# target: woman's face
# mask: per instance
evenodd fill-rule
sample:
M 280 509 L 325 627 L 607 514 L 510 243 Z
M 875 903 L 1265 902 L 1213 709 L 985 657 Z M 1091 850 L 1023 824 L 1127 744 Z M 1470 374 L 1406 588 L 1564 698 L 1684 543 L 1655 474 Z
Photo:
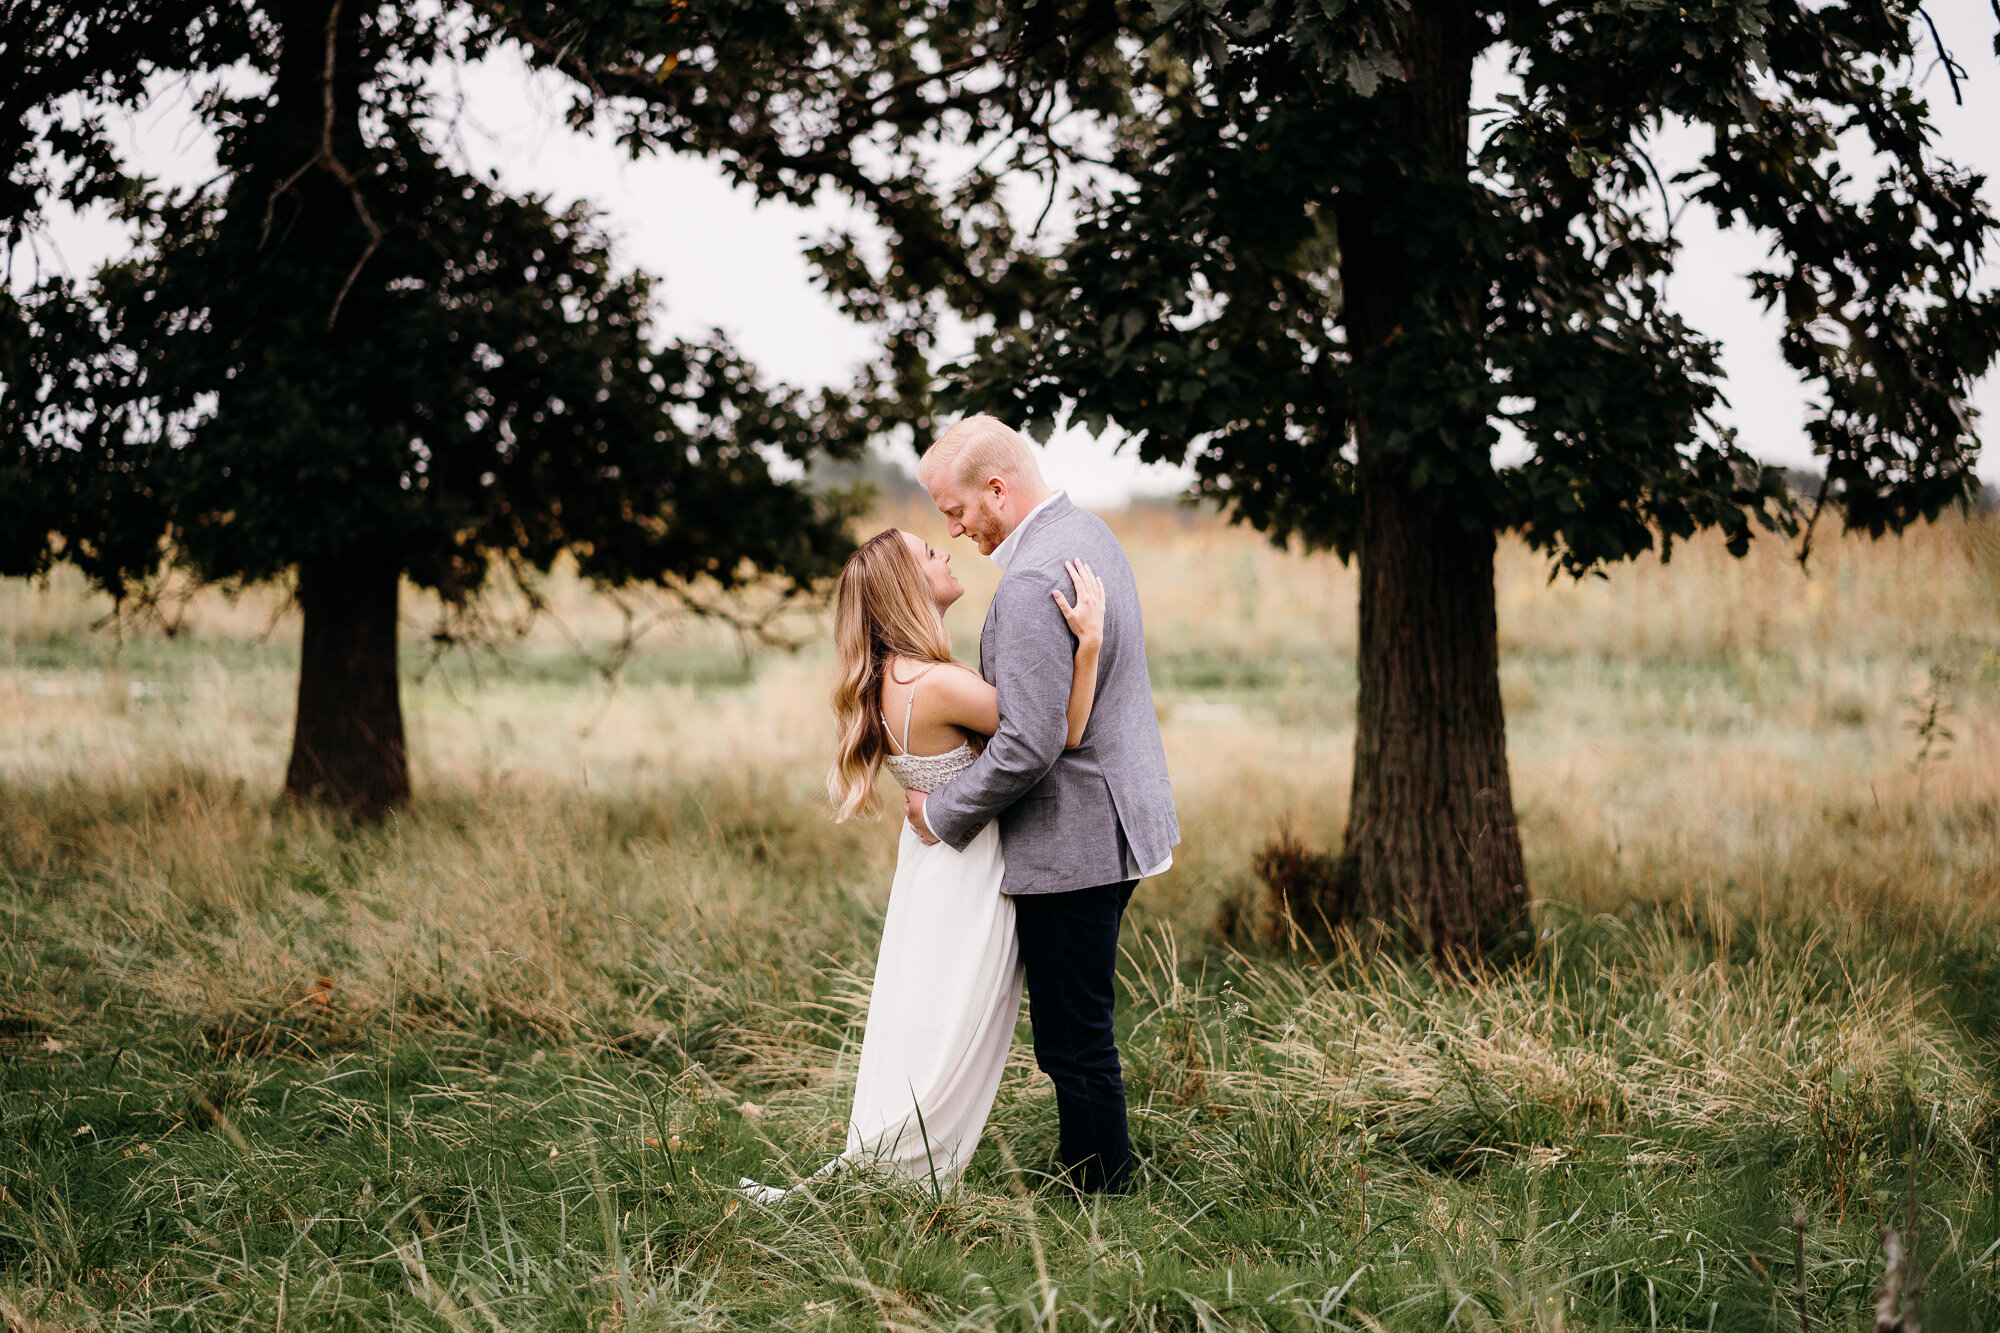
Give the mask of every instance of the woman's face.
M 950 556 L 932 548 L 921 538 L 905 530 L 901 536 L 922 568 L 933 599 L 941 614 L 963 595 L 964 589 L 950 568 Z

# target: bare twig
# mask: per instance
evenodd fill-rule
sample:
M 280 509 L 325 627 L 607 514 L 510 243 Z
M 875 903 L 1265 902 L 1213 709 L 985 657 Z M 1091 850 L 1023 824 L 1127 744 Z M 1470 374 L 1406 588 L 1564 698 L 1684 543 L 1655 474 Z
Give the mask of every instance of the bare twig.
M 1830 469 L 1822 475 L 1812 512 L 1808 520 L 1797 558 L 1803 572 L 1809 574 L 1808 564 L 1811 552 L 1815 527 L 1824 508 L 1828 496 L 1830 484 Z M 2000 4 L 2000 0 L 1995 0 L 1995 4 Z
M 1928 27 L 1938 53 L 1938 61 L 1944 68 L 1950 82 L 1956 104 L 1962 106 L 1963 102 L 1959 79 L 1967 73 L 1946 50 L 1934 21 L 1926 9 L 1920 6 L 1918 12 Z M 2000 17 L 2000 0 L 1995 0 L 1996 17 Z
M 345 299 L 365 265 L 379 247 L 383 238 L 378 228 L 350 271 L 336 297 L 327 319 L 327 329 L 332 329 Z M 366 217 L 364 212 L 363 220 L 373 226 L 372 220 Z M 358 191 L 356 191 L 357 207 L 360 208 Z
M 317 154 L 286 177 L 273 191 L 267 201 L 258 248 L 262 249 L 269 241 L 278 200 L 294 186 L 305 174 L 321 161 Z
M 1653 160 L 1639 144 L 1635 143 L 1630 147 L 1650 173 L 1661 198 L 1664 224 L 1665 242 L 1671 248 L 1675 245 L 1674 232 L 1677 214 L 1673 207 L 1671 197 L 1662 176 Z
M 175 638 L 184 628 L 191 603 L 207 584 L 199 576 L 189 575 L 170 562 L 154 574 L 128 589 L 115 601 L 111 610 L 90 625 L 93 631 L 111 628 L 122 643 L 126 626 L 152 623 L 168 638 Z M 177 574 L 185 575 L 180 582 L 174 581 Z

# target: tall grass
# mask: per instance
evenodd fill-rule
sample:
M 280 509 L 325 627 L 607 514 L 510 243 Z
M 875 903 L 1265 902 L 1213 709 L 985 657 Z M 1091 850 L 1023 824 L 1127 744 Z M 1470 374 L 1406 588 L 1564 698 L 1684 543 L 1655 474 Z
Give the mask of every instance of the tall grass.
M 945 1193 L 848 1176 L 778 1210 L 741 1204 L 730 1183 L 801 1176 L 838 1147 L 893 852 L 891 828 L 831 825 L 822 792 L 829 659 L 806 621 L 799 653 L 746 648 L 712 622 L 668 623 L 642 640 L 614 685 L 596 671 L 627 626 L 616 606 L 558 578 L 549 615 L 499 650 L 425 663 L 432 609 L 412 595 L 406 675 L 418 801 L 382 828 L 359 829 L 274 801 L 288 737 L 297 627 L 272 597 L 197 598 L 177 632 L 92 630 L 106 609 L 68 578 L 0 585 L 0 1308 L 13 1328 L 1735 1328 L 1798 1329 L 1797 1243 L 1812 1328 L 1866 1328 L 1883 1267 L 1880 1225 L 1914 1236 L 1932 1329 L 1991 1327 L 2000 1317 L 2000 1113 L 1993 1080 L 2000 1023 L 2000 570 L 1990 529 L 1953 521 L 1882 544 L 1830 543 L 1807 578 L 1774 546 L 1738 563 L 1708 542 L 1580 584 L 1553 582 L 1530 553 L 1503 551 L 1499 584 L 1511 753 L 1536 904 L 1527 934 L 1480 974 L 1454 974 L 1340 941 L 1304 958 L 1238 950 L 1215 930 L 1218 913 L 1260 910 L 1251 858 L 1279 829 L 1330 846 L 1346 811 L 1353 685 L 1353 574 L 1191 514 L 1141 510 L 1118 519 L 1146 597 L 1150 653 L 1186 837 L 1173 871 L 1142 890 L 1127 933 L 1120 1023 L 1142 1167 L 1135 1196 L 1079 1206 L 1052 1190 L 1054 1106 L 1022 1040 L 965 1184 Z M 954 634 L 969 656 L 992 573 L 968 553 Z M 937 538 L 933 515 L 888 516 Z M 1953 738 L 1922 748 L 1926 714 Z

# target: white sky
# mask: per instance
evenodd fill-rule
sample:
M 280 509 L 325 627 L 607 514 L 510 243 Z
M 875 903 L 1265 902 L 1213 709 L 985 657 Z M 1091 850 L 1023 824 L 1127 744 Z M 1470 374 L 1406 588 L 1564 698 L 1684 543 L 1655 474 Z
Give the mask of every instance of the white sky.
M 841 382 L 872 353 L 871 331 L 844 318 L 813 285 L 799 243 L 855 219 L 844 208 L 757 205 L 706 162 L 667 155 L 632 161 L 605 135 L 577 136 L 560 119 L 569 95 L 556 76 L 533 74 L 509 51 L 463 73 L 460 143 L 474 166 L 497 168 L 508 188 L 546 193 L 560 205 L 581 198 L 603 211 L 622 261 L 661 276 L 665 303 L 658 326 L 667 335 L 695 335 L 720 326 L 768 377 L 808 386 Z M 1684 248 L 1668 291 L 1672 302 L 1694 327 L 1722 341 L 1731 419 L 1749 450 L 1766 460 L 1809 466 L 1812 461 L 1802 428 L 1808 392 L 1777 354 L 1778 321 L 1751 302 L 1742 274 L 1764 262 L 1763 249 L 1745 232 L 1719 232 L 1700 207 L 1690 207 L 1677 226 Z M 2000 180 L 2000 59 L 1993 54 L 1994 17 L 1984 0 L 1935 0 L 1930 8 L 1948 47 L 1967 70 L 1963 107 L 1954 105 L 1944 71 L 1933 65 L 1926 81 L 1943 157 Z M 1051 442 L 1044 461 L 1050 480 L 1089 506 L 1114 505 L 1130 494 L 1171 492 L 1186 484 L 1183 469 L 1141 463 L 1075 430 Z M 119 128 L 129 161 L 168 184 L 194 183 L 214 172 L 211 142 L 193 118 L 185 91 L 171 88 Z M 100 212 L 54 218 L 41 259 L 81 276 L 126 247 L 126 233 Z M 2000 384 L 1990 375 L 1976 393 L 1983 442 L 2000 438 Z M 1492 67 L 1483 69 L 1476 98 L 1489 104 L 1500 80 Z M 1979 465 L 1983 478 L 2000 481 L 2000 450 L 1988 450 Z M 31 281 L 33 264 L 16 259 L 14 282 Z M 2000 202 L 2000 186 L 1989 180 L 1985 197 Z

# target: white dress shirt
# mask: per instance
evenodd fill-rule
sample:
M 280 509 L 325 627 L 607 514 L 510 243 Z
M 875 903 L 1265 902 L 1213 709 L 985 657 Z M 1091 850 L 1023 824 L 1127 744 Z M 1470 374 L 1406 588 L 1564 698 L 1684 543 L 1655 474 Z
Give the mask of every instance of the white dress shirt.
M 1005 573 L 1019 547 L 1022 534 L 1040 514 L 1058 499 L 1063 498 L 1066 492 L 1057 491 L 1034 507 L 996 547 L 990 557 Z

